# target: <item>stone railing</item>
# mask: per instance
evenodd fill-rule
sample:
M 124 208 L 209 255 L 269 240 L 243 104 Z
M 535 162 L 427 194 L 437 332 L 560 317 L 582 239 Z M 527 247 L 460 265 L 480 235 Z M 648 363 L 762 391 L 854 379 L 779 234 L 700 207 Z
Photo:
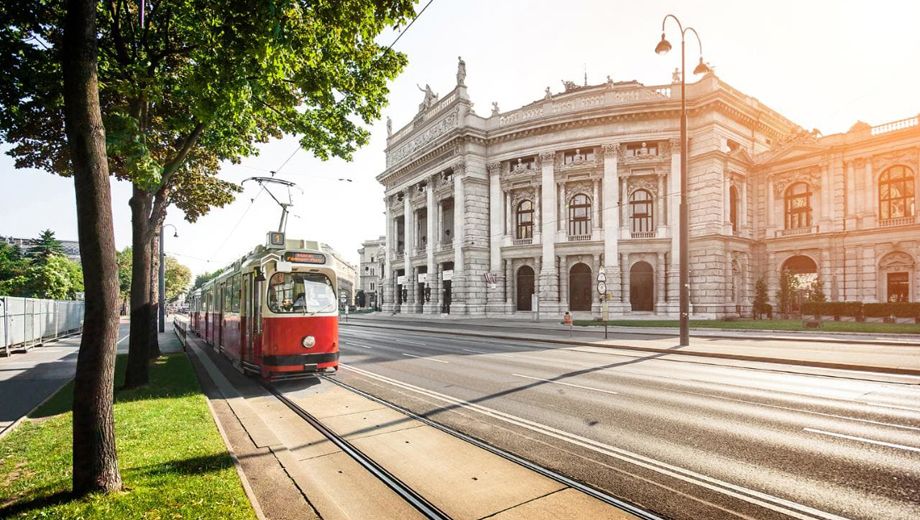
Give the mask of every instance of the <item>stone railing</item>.
M 523 238 L 519 239 L 514 239 L 513 241 L 513 245 L 517 246 L 530 245 L 533 243 L 533 238 Z
M 636 239 L 656 238 L 656 231 L 648 231 L 644 232 L 631 232 L 631 238 Z
M 879 220 L 879 227 L 887 227 L 900 226 L 914 224 L 916 220 L 916 218 L 912 216 L 908 217 L 902 217 L 886 219 Z
M 453 250 L 453 243 L 449 241 L 447 242 L 441 243 L 439 247 L 438 246 L 438 251 L 441 252 L 449 251 Z
M 568 241 L 587 241 L 591 240 L 592 236 L 590 233 L 589 234 L 573 235 L 567 235 Z
M 913 117 L 899 120 L 879 125 L 873 126 L 871 129 L 871 135 L 877 135 L 918 126 L 920 123 L 920 115 Z

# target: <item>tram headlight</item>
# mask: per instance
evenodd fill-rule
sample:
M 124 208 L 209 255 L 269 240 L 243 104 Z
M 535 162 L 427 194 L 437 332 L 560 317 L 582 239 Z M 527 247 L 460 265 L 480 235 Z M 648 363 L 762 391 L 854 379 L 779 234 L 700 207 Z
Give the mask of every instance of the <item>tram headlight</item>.
M 302 343 L 303 347 L 308 349 L 314 347 L 316 343 L 315 337 L 311 335 L 312 336 L 307 336 L 303 338 Z

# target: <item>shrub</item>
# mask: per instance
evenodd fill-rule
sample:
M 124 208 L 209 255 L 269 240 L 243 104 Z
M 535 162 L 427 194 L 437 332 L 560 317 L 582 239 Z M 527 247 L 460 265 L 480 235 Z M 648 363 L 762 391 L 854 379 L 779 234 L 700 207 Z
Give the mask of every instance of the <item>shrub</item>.
M 851 302 L 827 302 L 821 304 L 821 312 L 825 315 L 831 315 L 838 319 L 841 316 L 857 317 L 861 315 L 863 306 L 862 302 Z
M 870 317 L 879 317 L 886 318 L 892 316 L 903 318 L 916 318 L 920 317 L 920 302 L 900 302 L 896 303 L 868 303 L 863 306 L 865 316 Z
M 815 301 L 809 301 L 803 303 L 801 309 L 803 315 L 820 316 L 827 312 L 828 303 Z

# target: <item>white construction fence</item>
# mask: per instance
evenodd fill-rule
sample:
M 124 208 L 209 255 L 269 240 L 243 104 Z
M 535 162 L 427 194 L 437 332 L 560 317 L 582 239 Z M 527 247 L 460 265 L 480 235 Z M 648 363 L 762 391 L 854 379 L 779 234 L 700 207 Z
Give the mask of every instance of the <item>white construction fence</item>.
M 12 350 L 25 350 L 65 335 L 80 332 L 83 323 L 84 301 L 68 301 L 0 296 L 0 353 L 4 353 L 8 356 Z

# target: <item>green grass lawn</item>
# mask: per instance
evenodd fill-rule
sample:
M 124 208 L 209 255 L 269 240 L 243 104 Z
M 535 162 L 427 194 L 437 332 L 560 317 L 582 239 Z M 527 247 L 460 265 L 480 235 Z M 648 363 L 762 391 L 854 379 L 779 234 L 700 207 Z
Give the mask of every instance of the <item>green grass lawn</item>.
M 70 410 L 73 389 L 70 383 L 0 442 L 0 518 L 121 518 L 168 519 L 182 518 L 253 519 L 255 515 L 212 417 L 189 360 L 182 353 L 161 358 L 152 365 L 148 387 L 127 391 L 117 391 L 115 409 L 117 450 L 125 491 L 106 495 L 98 494 L 79 499 L 70 498 L 71 480 L 72 420 Z M 118 356 L 116 389 L 120 386 L 126 359 Z
M 747 330 L 753 329 L 760 330 L 792 331 L 815 330 L 804 327 L 802 320 L 737 320 L 733 321 L 711 320 L 690 320 L 690 328 L 699 328 Z M 909 334 L 920 334 L 920 324 L 906 324 L 829 321 L 822 321 L 818 330 L 834 332 L 890 333 Z M 678 320 L 609 320 L 607 324 L 611 326 L 634 327 L 653 327 L 678 328 L 679 324 Z M 578 326 L 603 326 L 603 321 L 581 320 L 575 320 L 574 324 Z

